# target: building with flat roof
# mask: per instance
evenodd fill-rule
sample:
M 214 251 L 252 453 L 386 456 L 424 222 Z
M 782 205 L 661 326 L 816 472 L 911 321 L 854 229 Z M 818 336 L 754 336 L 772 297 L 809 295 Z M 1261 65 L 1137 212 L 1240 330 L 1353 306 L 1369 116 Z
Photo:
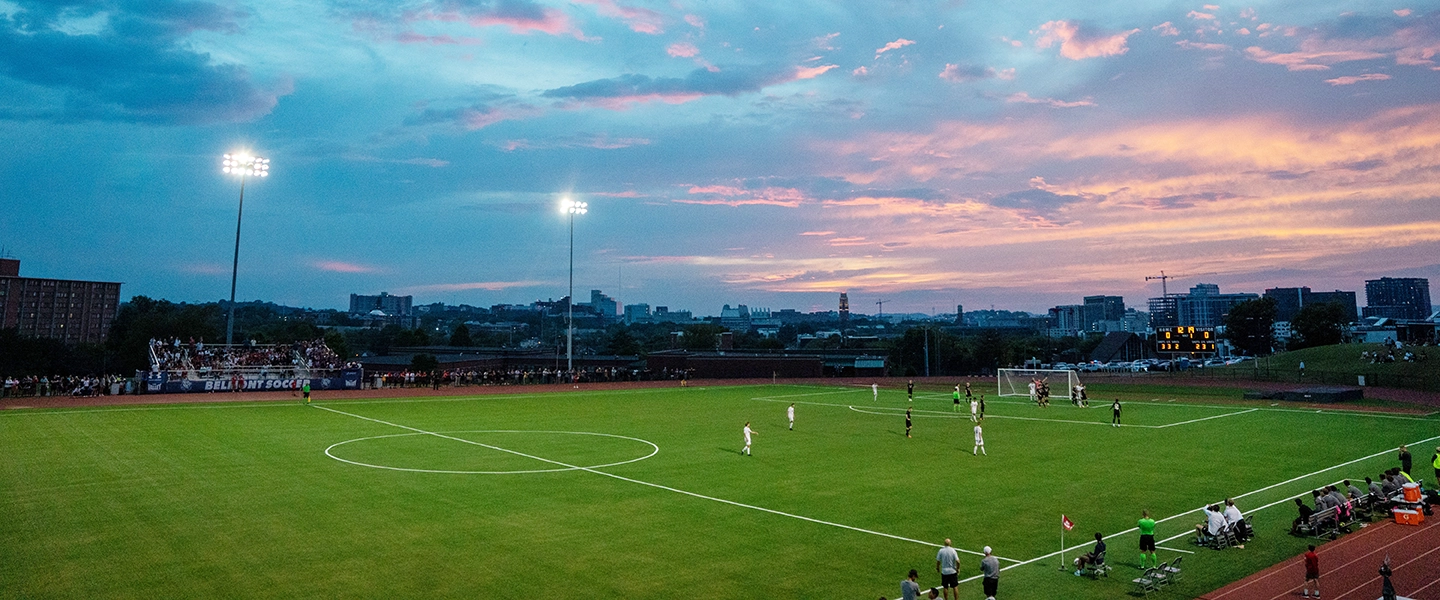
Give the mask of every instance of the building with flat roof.
M 404 296 L 392 296 L 385 292 L 375 296 L 350 294 L 350 308 L 349 313 L 358 315 L 369 314 L 377 309 L 387 316 L 406 317 L 412 316 L 413 297 L 408 295 Z
M 1328 303 L 1339 304 L 1345 312 L 1348 322 L 1357 322 L 1359 317 L 1357 309 L 1356 293 L 1338 290 L 1331 292 L 1316 292 L 1307 287 L 1296 288 L 1273 288 L 1265 290 L 1263 297 L 1276 301 L 1276 322 L 1291 322 L 1303 307 L 1310 305 Z
M 14 329 L 22 336 L 56 339 L 68 344 L 85 343 L 103 343 L 107 338 L 110 327 L 118 311 L 121 283 L 20 277 L 19 272 L 20 260 L 0 258 L 0 329 Z
M 1364 310 L 1364 317 L 1382 317 L 1403 320 L 1424 320 L 1432 311 L 1428 279 L 1422 278 L 1398 278 L 1382 277 L 1380 280 L 1366 280 L 1366 289 L 1367 305 Z

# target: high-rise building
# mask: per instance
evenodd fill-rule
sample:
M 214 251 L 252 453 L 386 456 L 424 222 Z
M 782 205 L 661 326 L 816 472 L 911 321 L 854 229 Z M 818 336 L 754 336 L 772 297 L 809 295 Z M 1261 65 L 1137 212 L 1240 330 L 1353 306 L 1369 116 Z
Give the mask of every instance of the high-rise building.
M 375 310 L 379 310 L 387 316 L 403 316 L 407 317 L 412 315 L 413 297 L 408 295 L 404 296 L 393 296 L 383 291 L 377 296 L 350 294 L 350 314 L 368 314 Z
M 19 277 L 20 260 L 0 258 L 0 328 L 15 329 L 21 336 L 57 339 L 67 344 L 80 343 L 102 343 L 107 339 L 110 326 L 118 310 L 121 283 L 115 282 L 100 282 Z
M 850 312 L 848 298 L 848 294 L 845 292 L 841 292 L 839 298 L 839 304 L 838 308 L 839 312 L 839 317 L 842 328 L 848 323 Z
M 1178 326 L 1214 327 L 1224 325 L 1224 319 L 1231 307 L 1242 302 L 1260 298 L 1256 293 L 1220 294 L 1219 285 L 1202 283 L 1192 287 L 1188 295 L 1180 297 L 1177 308 Z
M 1306 306 L 1324 303 L 1337 303 L 1344 309 L 1349 322 L 1357 321 L 1358 316 L 1355 292 L 1350 292 L 1337 290 L 1332 292 L 1315 292 L 1306 286 L 1296 288 L 1273 288 L 1265 290 L 1263 297 L 1273 299 L 1276 303 L 1277 311 L 1276 322 L 1291 322 L 1297 313 Z
M 964 325 L 964 314 L 963 305 L 957 304 L 956 311 L 956 319 L 955 323 L 958 325 Z
M 591 300 L 589 304 L 590 309 L 596 314 L 609 318 L 617 316 L 620 312 L 620 306 L 616 300 L 604 294 L 599 290 L 591 290 Z
M 1119 321 L 1125 319 L 1125 307 L 1123 297 L 1119 296 L 1111 296 L 1099 295 L 1097 296 L 1087 296 L 1083 298 L 1083 328 L 1088 331 L 1098 331 L 1097 323 L 1104 321 Z
M 624 319 L 626 323 L 640 323 L 649 322 L 652 320 L 650 308 L 649 304 L 641 303 L 641 304 L 624 305 Z
M 1432 310 L 1428 279 L 1422 278 L 1398 278 L 1383 277 L 1379 280 L 1366 280 L 1366 289 L 1367 305 L 1364 310 L 1364 317 L 1384 317 L 1403 320 L 1422 320 L 1428 317 Z

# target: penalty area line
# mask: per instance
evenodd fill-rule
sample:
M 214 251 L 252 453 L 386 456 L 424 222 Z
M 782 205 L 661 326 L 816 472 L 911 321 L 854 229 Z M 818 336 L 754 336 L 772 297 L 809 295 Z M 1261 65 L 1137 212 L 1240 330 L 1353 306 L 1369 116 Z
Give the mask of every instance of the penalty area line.
M 587 472 L 627 482 L 697 498 L 799 520 L 936 548 L 942 545 L 896 535 L 823 520 L 697 493 L 601 471 L 590 467 L 574 465 L 513 450 L 382 420 L 346 412 L 324 406 L 313 405 L 317 408 L 338 414 L 414 432 L 503 452 L 574 470 Z M 983 553 L 957 548 L 961 552 L 983 556 Z M 1020 562 L 1013 559 L 1000 558 L 1012 562 Z

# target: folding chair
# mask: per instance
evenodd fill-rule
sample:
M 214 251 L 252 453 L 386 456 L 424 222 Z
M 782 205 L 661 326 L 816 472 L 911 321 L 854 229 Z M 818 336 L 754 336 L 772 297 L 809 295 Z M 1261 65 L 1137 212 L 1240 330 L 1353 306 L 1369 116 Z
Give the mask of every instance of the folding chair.
M 1180 565 L 1184 556 L 1176 558 L 1166 566 L 1162 565 L 1162 568 L 1165 572 L 1167 581 L 1172 583 L 1177 582 L 1181 579 L 1182 571 Z
M 1090 576 L 1093 579 L 1098 579 L 1099 576 L 1103 575 L 1107 577 L 1112 568 L 1105 561 L 1105 552 L 1100 552 L 1092 562 L 1088 562 L 1082 570 L 1082 574 Z
M 1132 580 L 1132 583 L 1136 585 L 1136 590 L 1146 596 L 1152 592 L 1158 591 L 1158 582 L 1156 577 L 1157 569 L 1152 568 L 1145 570 L 1141 577 Z
M 1154 577 L 1157 589 L 1168 585 L 1170 582 L 1168 578 L 1168 563 L 1162 563 L 1154 569 Z

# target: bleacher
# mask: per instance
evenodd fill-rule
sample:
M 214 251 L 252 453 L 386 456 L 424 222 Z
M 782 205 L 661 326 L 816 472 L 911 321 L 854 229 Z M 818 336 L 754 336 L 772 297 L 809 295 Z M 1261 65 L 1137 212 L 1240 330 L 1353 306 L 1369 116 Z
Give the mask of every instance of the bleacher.
M 208 344 L 201 342 L 188 343 L 172 340 L 150 340 L 149 355 L 152 373 L 163 373 L 171 380 L 186 380 L 197 381 L 243 377 L 248 380 L 259 379 L 283 379 L 328 377 L 346 366 L 344 361 L 321 340 L 301 341 L 290 344 Z

